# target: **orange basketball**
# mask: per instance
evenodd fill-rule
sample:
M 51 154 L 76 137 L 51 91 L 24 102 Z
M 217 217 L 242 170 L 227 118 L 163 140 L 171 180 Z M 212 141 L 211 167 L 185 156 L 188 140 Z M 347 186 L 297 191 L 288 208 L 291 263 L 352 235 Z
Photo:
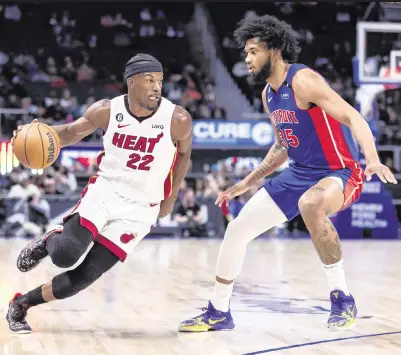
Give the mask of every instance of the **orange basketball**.
M 24 125 L 22 129 L 17 134 L 14 140 L 14 153 L 23 166 L 34 169 L 42 169 L 47 167 L 54 163 L 58 157 L 60 152 L 60 141 L 58 136 L 54 129 L 47 125 L 39 122 L 35 122 L 30 124 Z

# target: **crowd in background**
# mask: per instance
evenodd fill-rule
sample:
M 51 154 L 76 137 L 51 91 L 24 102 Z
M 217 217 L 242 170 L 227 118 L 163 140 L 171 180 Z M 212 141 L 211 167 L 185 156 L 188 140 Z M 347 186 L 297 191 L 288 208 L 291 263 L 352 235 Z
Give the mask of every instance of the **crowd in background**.
M 44 196 L 48 195 L 52 196 L 57 195 L 66 196 L 77 193 L 78 187 L 77 179 L 74 173 L 56 162 L 54 165 L 44 170 L 43 174 L 33 174 L 30 170 L 26 169 L 21 166 L 14 168 L 10 174 L 0 176 L 0 235 L 4 235 L 8 237 L 19 236 L 31 237 L 43 233 L 51 218 L 50 205 Z
M 8 138 L 16 124 L 29 122 L 34 118 L 39 118 L 45 122 L 59 124 L 72 121 L 81 116 L 89 105 L 99 99 L 116 96 L 125 91 L 122 76 L 122 68 L 105 68 L 104 63 L 89 54 L 90 50 L 102 47 L 109 32 L 87 32 L 82 36 L 82 20 L 64 9 L 54 12 L 49 11 L 43 20 L 53 45 L 59 48 L 74 50 L 66 55 L 57 55 L 39 47 L 35 53 L 3 51 L 0 46 L 0 108 L 21 109 L 26 111 L 25 115 L 3 114 L 0 134 Z M 351 59 L 355 50 L 354 41 L 350 40 L 350 31 L 355 32 L 354 26 L 359 14 L 357 5 L 333 6 L 335 17 L 322 12 L 322 19 L 313 23 L 296 19 L 299 13 L 309 14 L 319 4 L 315 2 L 301 3 L 274 3 L 272 13 L 289 22 L 293 25 L 303 49 L 300 60 L 322 73 L 334 89 L 351 104 L 355 103 L 355 87 L 353 83 Z M 184 62 L 167 66 L 162 95 L 186 108 L 195 119 L 227 119 L 225 110 L 217 105 L 213 80 L 193 63 Z M 163 9 L 140 8 L 137 23 L 127 14 L 105 10 L 95 18 L 99 29 L 114 31 L 111 38 L 117 49 L 126 47 L 137 37 L 150 39 L 162 37 L 182 39 L 186 36 L 184 23 L 176 18 L 171 22 Z M 240 17 L 253 15 L 259 11 L 245 10 L 247 4 L 240 4 L 231 18 L 222 23 L 215 21 L 224 59 L 242 88 L 247 92 L 251 87 L 243 59 L 232 37 L 232 30 Z M 392 94 L 382 94 L 378 101 L 381 124 L 381 144 L 398 144 L 400 140 L 400 122 L 397 110 L 401 104 L 401 96 L 397 87 Z M 4 29 L 10 24 L 22 23 L 29 10 L 20 9 L 17 5 L 5 5 L 0 11 Z M 259 88 L 248 93 L 256 112 L 263 112 Z M 28 84 L 50 84 L 48 91 L 33 95 Z M 88 84 L 87 95 L 76 95 L 73 90 L 76 83 Z M 210 4 L 211 14 L 217 17 L 224 8 L 218 4 Z M 107 85 L 107 95 L 103 96 L 91 87 L 98 84 Z M 96 132 L 86 140 L 101 140 L 101 132 Z M 325 43 L 328 35 L 332 38 L 330 44 Z M 331 28 L 340 29 L 334 35 Z
M 356 3 L 321 4 L 317 2 L 273 2 L 269 8 L 268 13 L 291 24 L 302 48 L 299 61 L 322 73 L 333 88 L 347 101 L 353 104 L 355 95 L 352 77 L 352 57 L 355 52 L 356 24 L 357 19 L 361 17 L 366 9 L 364 5 L 360 6 Z M 253 86 L 244 63 L 244 54 L 239 52 L 233 37 L 233 29 L 241 18 L 264 14 L 266 11 L 263 3 L 256 5 L 251 9 L 244 3 L 239 5 L 234 9 L 230 18 L 224 21 L 218 21 L 225 11 L 224 4 L 211 3 L 207 5 L 211 12 L 220 42 L 223 56 L 239 86 L 247 93 L 248 98 L 252 101 L 256 110 L 263 111 L 260 99 L 260 85 Z
M 29 122 L 34 118 L 39 118 L 45 122 L 59 124 L 72 121 L 81 116 L 89 105 L 102 98 L 112 98 L 124 92 L 124 84 L 122 76 L 123 68 L 104 69 L 104 63 L 99 61 L 97 56 L 91 58 L 90 51 L 102 45 L 102 39 L 95 34 L 89 35 L 83 40 L 77 30 L 79 23 L 67 10 L 49 14 L 47 28 L 54 38 L 54 46 L 70 50 L 66 56 L 54 55 L 47 50 L 39 49 L 34 53 L 18 52 L 6 52 L 0 48 L 0 108 L 27 110 L 25 115 L 5 113 L 2 118 L 2 137 L 9 137 L 16 124 Z M 226 119 L 225 109 L 216 104 L 214 83 L 190 61 L 172 65 L 166 64 L 163 91 L 163 96 L 187 109 L 194 119 Z M 135 35 L 147 39 L 166 36 L 171 39 L 185 37 L 184 25 L 179 22 L 174 26 L 169 23 L 162 9 L 158 9 L 152 12 L 145 8 L 140 11 L 140 25 Z M 113 38 L 116 47 L 124 47 L 124 33 L 134 31 L 133 24 L 126 15 L 106 13 L 97 20 L 103 29 L 119 29 Z M 5 23 L 22 21 L 23 15 L 17 5 L 5 7 L 3 15 Z M 44 84 L 48 84 L 49 90 L 44 93 L 34 95 L 29 91 L 36 86 L 27 84 Z M 87 95 L 75 95 L 73 90 L 76 83 L 88 86 Z M 92 89 L 93 85 L 108 87 L 100 93 Z M 96 134 L 86 139 L 91 140 L 99 140 L 102 135 Z M 102 94 L 106 90 L 108 95 Z M 131 54 L 135 54 L 134 49 Z
M 46 196 L 64 196 L 68 198 L 79 199 L 83 186 L 79 184 L 76 173 L 73 167 L 69 168 L 56 163 L 50 167 L 45 169 L 41 175 L 35 174 L 21 166 L 14 169 L 10 174 L 0 177 L 0 194 L 3 198 L 0 201 L 0 235 L 13 236 L 17 235 L 32 236 L 43 232 L 43 228 L 50 222 L 50 206 L 46 200 Z M 210 166 L 205 163 L 203 175 L 193 174 L 191 164 L 186 178 L 181 187 L 174 212 L 169 218 L 168 226 L 181 226 L 183 236 L 194 236 L 205 237 L 213 233 L 213 228 L 207 228 L 208 218 L 207 204 L 214 203 L 219 193 L 242 179 L 259 164 L 261 159 L 232 157 L 234 158 L 223 159 Z M 236 217 L 246 202 L 263 184 L 263 178 L 258 183 L 243 195 L 232 200 L 227 209 L 221 209 L 227 224 L 231 219 Z M 82 179 L 86 185 L 87 178 Z M 96 173 L 97 165 L 92 173 Z M 7 202 L 19 202 L 16 204 Z
M 121 67 L 107 67 L 93 51 L 112 45 L 116 48 L 130 48 L 139 38 L 149 40 L 161 38 L 172 40 L 186 40 L 185 23 L 161 8 L 141 8 L 135 21 L 128 12 L 105 11 L 95 17 L 97 30 L 88 29 L 83 37 L 80 27 L 84 21 L 77 14 L 64 9 L 48 13 L 42 20 L 48 36 L 47 41 L 53 41 L 54 52 L 39 47 L 34 51 L 12 51 L 0 48 L 0 108 L 25 110 L 23 114 L 3 113 L 1 119 L 0 138 L 9 138 L 17 125 L 27 123 L 36 118 L 47 124 L 60 124 L 72 122 L 81 116 L 90 105 L 99 99 L 116 97 L 125 91 Z M 303 4 L 287 3 L 274 3 L 279 17 L 292 23 L 304 48 L 300 60 L 321 72 L 335 90 L 350 103 L 354 105 L 355 91 L 352 78 L 351 57 L 355 50 L 353 42 L 354 35 L 343 36 L 354 25 L 357 12 L 353 7 L 339 8 L 330 24 L 323 21 L 324 17 L 315 23 L 297 19 L 296 13 L 317 5 L 317 2 Z M 29 236 L 41 233 L 50 220 L 49 206 L 45 195 L 79 196 L 81 187 L 72 169 L 57 164 L 44 171 L 43 175 L 35 175 L 20 167 L 1 180 L 1 194 L 11 199 L 18 199 L 20 203 L 12 207 L 10 220 L 10 206 L 6 206 L 3 199 L 0 204 L 0 234 Z M 239 164 L 237 158 L 228 158 L 204 169 L 203 176 L 189 177 L 185 180 L 171 221 L 182 228 L 182 235 L 208 236 L 209 231 L 207 213 L 204 201 L 214 201 L 219 193 L 248 174 L 257 164 L 253 163 Z M 227 119 L 225 110 L 217 104 L 213 78 L 200 70 L 195 61 L 185 59 L 180 62 L 167 62 L 163 87 L 163 96 L 187 109 L 194 119 Z M 256 112 L 264 110 L 258 95 L 250 89 L 249 77 L 245 75 L 243 59 L 231 35 L 234 25 L 245 13 L 250 16 L 254 11 L 239 12 L 223 23 L 214 21 L 221 44 L 223 58 L 228 68 L 253 105 Z M 378 94 L 377 110 L 380 118 L 380 134 L 379 143 L 399 145 L 401 141 L 401 91 L 397 88 Z M 0 22 L 5 29 L 9 25 L 17 26 L 31 10 L 15 5 L 0 6 Z M 256 186 L 230 203 L 228 210 L 223 211 L 227 222 L 236 216 L 246 202 L 261 185 L 262 181 Z M 339 35 L 319 49 L 325 34 L 333 33 L 333 26 L 339 28 Z M 226 10 L 222 5 L 210 4 L 210 13 L 220 16 L 219 11 Z M 84 140 L 91 141 L 101 141 L 102 133 L 99 129 Z M 392 156 L 385 156 L 384 163 L 394 171 Z

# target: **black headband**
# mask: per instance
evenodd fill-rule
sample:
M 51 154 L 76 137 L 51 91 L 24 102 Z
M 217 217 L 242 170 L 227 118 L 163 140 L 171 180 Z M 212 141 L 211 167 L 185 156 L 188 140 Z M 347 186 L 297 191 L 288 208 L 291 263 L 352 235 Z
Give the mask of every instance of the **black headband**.
M 130 77 L 134 75 L 139 73 L 150 72 L 163 72 L 163 68 L 161 63 L 155 58 L 151 56 L 147 55 L 137 55 L 128 62 L 125 67 L 125 71 L 124 75 L 126 81 Z

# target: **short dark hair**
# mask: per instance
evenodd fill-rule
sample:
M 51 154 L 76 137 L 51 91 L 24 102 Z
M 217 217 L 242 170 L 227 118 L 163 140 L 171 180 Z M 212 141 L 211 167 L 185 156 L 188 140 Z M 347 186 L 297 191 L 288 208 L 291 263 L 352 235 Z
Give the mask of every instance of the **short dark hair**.
M 259 16 L 255 15 L 256 16 L 249 16 L 242 19 L 239 23 L 237 28 L 234 32 L 234 36 L 236 40 L 241 47 L 245 46 L 246 41 L 253 38 L 257 38 L 266 44 L 267 48 L 280 50 L 284 60 L 290 63 L 295 63 L 301 50 L 296 39 L 294 31 L 290 25 L 283 21 L 278 20 L 276 17 L 268 15 Z

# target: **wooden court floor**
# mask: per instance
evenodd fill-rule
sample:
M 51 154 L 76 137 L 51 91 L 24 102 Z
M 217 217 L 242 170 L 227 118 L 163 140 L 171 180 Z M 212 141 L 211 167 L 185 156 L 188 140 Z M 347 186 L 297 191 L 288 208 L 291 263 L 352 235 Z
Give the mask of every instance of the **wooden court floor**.
M 0 355 L 40 354 L 97 355 L 151 355 L 197 355 L 268 354 L 299 355 L 364 355 L 401 354 L 401 243 L 397 241 L 343 241 L 346 271 L 349 287 L 357 301 L 359 317 L 355 328 L 341 332 L 328 332 L 325 325 L 329 312 L 328 290 L 323 270 L 310 240 L 259 239 L 250 244 L 242 273 L 237 281 L 231 306 L 236 326 L 235 331 L 192 334 L 176 332 L 179 321 L 200 314 L 212 291 L 216 259 L 220 242 L 215 240 L 144 239 L 124 264 L 120 264 L 87 290 L 69 299 L 36 307 L 29 311 L 28 319 L 35 332 L 29 335 L 10 335 L 4 317 L 0 324 Z M 25 292 L 49 280 L 60 271 L 47 260 L 36 269 L 26 274 L 19 273 L 15 266 L 16 256 L 26 240 L 0 240 L 0 310 L 5 308 L 9 299 L 16 291 Z

